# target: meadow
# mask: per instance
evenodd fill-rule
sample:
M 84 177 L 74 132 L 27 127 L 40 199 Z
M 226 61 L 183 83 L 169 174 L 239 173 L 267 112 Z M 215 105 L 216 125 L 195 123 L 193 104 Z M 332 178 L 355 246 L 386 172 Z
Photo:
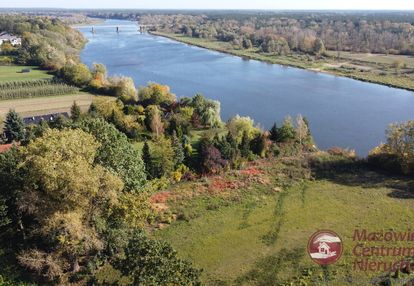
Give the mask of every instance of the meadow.
M 278 160 L 270 159 L 222 176 L 213 176 L 196 183 L 184 183 L 153 198 L 154 206 L 164 211 L 163 222 L 153 234 L 157 238 L 169 241 L 183 258 L 190 260 L 197 266 L 203 269 L 203 281 L 209 285 L 372 285 L 371 279 L 383 273 L 368 273 L 352 270 L 354 259 L 352 248 L 357 244 L 351 240 L 355 229 L 366 229 L 370 231 L 393 230 L 408 231 L 412 226 L 411 218 L 414 214 L 412 206 L 413 195 L 412 190 L 414 181 L 406 178 L 385 176 L 357 164 L 350 168 L 334 171 L 333 167 L 309 170 L 287 160 L 282 163 Z M 334 230 L 343 239 L 345 248 L 343 256 L 337 264 L 326 267 L 320 267 L 312 262 L 305 250 L 310 236 L 316 231 L 322 229 Z
M 5 66 L 0 66 L 0 83 L 3 82 L 11 81 L 28 80 L 49 79 L 53 77 L 52 75 L 48 74 L 48 72 L 44 70 L 42 70 L 38 67 L 34 66 L 24 66 L 9 65 Z M 30 69 L 30 72 L 26 73 L 21 72 L 24 69 Z

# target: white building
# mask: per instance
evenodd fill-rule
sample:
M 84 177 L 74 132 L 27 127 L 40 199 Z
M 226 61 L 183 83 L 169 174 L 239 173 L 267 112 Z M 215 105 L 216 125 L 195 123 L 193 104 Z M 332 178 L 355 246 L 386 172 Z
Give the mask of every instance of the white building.
M 5 32 L 1 33 L 0 34 L 0 45 L 1 45 L 6 42 L 8 42 L 13 46 L 17 46 L 21 45 L 21 38 L 16 36 L 11 35 Z

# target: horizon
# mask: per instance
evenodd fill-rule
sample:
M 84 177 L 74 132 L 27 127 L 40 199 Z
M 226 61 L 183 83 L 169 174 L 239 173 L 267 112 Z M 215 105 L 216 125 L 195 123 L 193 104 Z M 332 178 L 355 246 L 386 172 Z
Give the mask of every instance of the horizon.
M 386 1 L 366 1 L 352 0 L 339 2 L 341 3 L 325 0 L 316 0 L 311 2 L 304 0 L 292 0 L 287 3 L 279 1 L 257 0 L 253 2 L 245 0 L 227 0 L 225 1 L 215 0 L 195 2 L 190 0 L 178 0 L 174 1 L 162 0 L 120 0 L 115 2 L 108 0 L 96 0 L 88 1 L 74 0 L 69 2 L 64 0 L 41 0 L 37 1 L 25 0 L 4 0 L 0 7 L 3 9 L 94 9 L 103 10 L 107 9 L 128 10 L 228 10 L 287 11 L 414 11 L 414 2 L 408 3 L 403 0 L 396 0 L 392 2 Z
M 296 9 L 264 9 L 242 8 L 112 8 L 108 7 L 104 8 L 82 7 L 83 8 L 77 7 L 55 7 L 51 6 L 39 7 L 31 7 L 0 7 L 0 10 L 8 10 L 13 9 L 20 10 L 29 9 L 40 10 L 44 9 L 55 10 L 95 10 L 105 10 L 132 11 L 136 10 L 147 11 L 265 11 L 270 12 L 274 11 L 293 12 L 348 12 L 346 11 L 355 12 L 385 12 L 383 11 L 392 12 L 414 12 L 414 8 L 406 9 L 365 9 L 361 8 L 357 9 L 304 9 L 300 8 Z

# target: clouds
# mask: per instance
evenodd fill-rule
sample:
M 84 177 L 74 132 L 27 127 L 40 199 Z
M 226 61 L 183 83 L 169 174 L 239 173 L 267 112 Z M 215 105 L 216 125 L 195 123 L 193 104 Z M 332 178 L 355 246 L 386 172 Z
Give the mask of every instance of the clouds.
M 339 1 L 325 0 L 316 0 L 312 1 L 306 0 L 292 0 L 288 1 L 276 0 L 206 0 L 202 1 L 186 0 L 120 0 L 116 1 L 110 0 L 88 0 L 90 1 L 79 0 L 1 0 L 0 7 L 44 7 L 67 8 L 118 8 L 169 9 L 373 9 L 414 10 L 414 1 L 398 0 L 391 1 L 379 0 L 368 0 L 364 1 L 356 0 Z

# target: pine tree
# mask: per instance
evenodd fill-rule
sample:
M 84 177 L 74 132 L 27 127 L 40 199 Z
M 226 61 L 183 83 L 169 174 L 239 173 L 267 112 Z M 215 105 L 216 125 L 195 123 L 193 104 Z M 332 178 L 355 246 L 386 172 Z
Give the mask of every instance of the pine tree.
M 25 135 L 24 124 L 23 120 L 19 115 L 18 113 L 13 110 L 10 110 L 7 115 L 6 118 L 4 126 L 4 132 L 7 142 L 10 143 L 14 141 L 20 141 L 24 139 Z
M 232 132 L 228 132 L 226 136 L 223 138 L 215 137 L 214 141 L 214 145 L 220 152 L 225 160 L 230 160 L 228 161 L 233 162 L 236 158 L 239 152 L 238 147 L 237 141 L 231 133 Z
M 227 137 L 226 135 L 226 140 L 228 143 L 228 144 L 230 147 L 229 159 L 232 161 L 236 158 L 239 152 L 237 141 L 231 132 L 228 132 Z
M 250 152 L 250 141 L 247 133 L 246 130 L 243 134 L 242 140 L 240 145 L 240 149 L 241 155 L 242 157 L 247 158 L 249 156 Z
M 145 168 L 148 179 L 151 179 L 152 177 L 152 161 L 149 146 L 147 142 L 148 141 L 145 141 L 142 152 L 142 159 L 144 163 Z
M 92 102 L 88 110 L 88 113 L 92 115 L 95 115 L 97 112 L 97 108 L 96 104 Z
M 279 134 L 279 130 L 276 123 L 274 123 L 274 124 L 270 130 L 269 131 L 269 139 L 275 142 L 279 141 L 278 140 Z
M 281 128 L 278 129 L 278 138 L 277 142 L 288 142 L 296 139 L 296 132 L 292 122 L 292 120 L 290 116 L 286 117 Z
M 81 116 L 81 112 L 80 108 L 77 104 L 75 100 L 72 106 L 70 111 L 71 113 L 71 118 L 73 121 L 77 121 L 79 120 Z
M 174 163 L 176 167 L 181 164 L 182 164 L 185 158 L 183 146 L 180 139 L 177 136 L 175 131 L 173 131 L 172 141 L 172 145 L 174 152 Z
M 266 138 L 265 134 L 259 134 L 250 142 L 251 146 L 251 150 L 253 151 L 253 153 L 263 158 L 266 156 L 267 147 Z
M 58 115 L 53 123 L 51 123 L 51 124 L 53 128 L 62 129 L 64 128 L 67 122 L 67 119 L 61 114 L 59 115 Z

